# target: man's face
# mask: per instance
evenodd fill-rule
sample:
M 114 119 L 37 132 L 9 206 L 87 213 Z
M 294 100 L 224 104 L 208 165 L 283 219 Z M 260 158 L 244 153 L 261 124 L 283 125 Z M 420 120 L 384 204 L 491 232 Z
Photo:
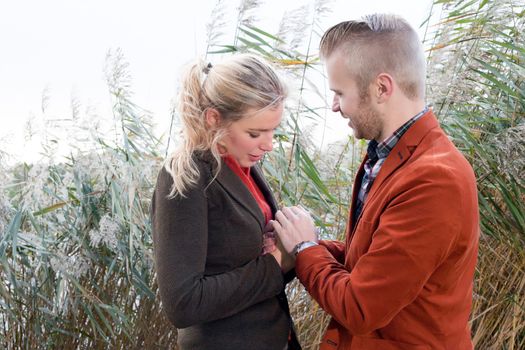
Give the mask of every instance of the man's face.
M 342 117 L 349 120 L 348 125 L 353 129 L 354 137 L 368 140 L 375 139 L 379 141 L 382 129 L 382 123 L 378 112 L 371 102 L 370 90 L 361 91 L 351 73 L 345 60 L 344 54 L 340 51 L 336 51 L 329 56 L 326 62 L 329 86 L 334 93 L 332 108 L 333 112 L 340 112 Z

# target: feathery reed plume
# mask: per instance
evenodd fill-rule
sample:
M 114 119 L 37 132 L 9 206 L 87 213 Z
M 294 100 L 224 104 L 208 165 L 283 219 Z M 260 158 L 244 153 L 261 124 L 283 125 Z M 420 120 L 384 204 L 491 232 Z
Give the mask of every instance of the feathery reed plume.
M 207 55 L 211 47 L 217 46 L 219 44 L 219 40 L 224 34 L 224 29 L 226 25 L 226 8 L 224 0 L 217 0 L 215 5 L 211 13 L 210 20 L 206 24 L 206 44 L 207 42 L 206 55 Z
M 525 83 L 522 66 L 525 59 L 525 51 L 521 34 L 525 29 L 523 1 L 490 2 L 481 0 L 465 4 L 459 0 L 443 4 L 429 52 L 429 91 L 442 122 L 452 139 L 473 165 L 478 181 L 481 230 L 480 250 L 475 283 L 475 295 L 471 320 L 473 337 L 476 349 L 522 349 L 525 345 L 525 288 L 525 248 L 525 210 L 522 204 L 525 199 L 524 168 Z M 435 0 L 434 5 L 439 8 L 440 2 Z

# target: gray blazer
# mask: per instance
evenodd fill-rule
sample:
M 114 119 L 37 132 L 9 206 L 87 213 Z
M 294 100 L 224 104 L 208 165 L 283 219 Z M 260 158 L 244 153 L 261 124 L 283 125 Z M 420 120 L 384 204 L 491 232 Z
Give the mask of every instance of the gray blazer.
M 250 192 L 235 173 L 224 162 L 216 179 L 212 181 L 214 173 L 211 153 L 200 153 L 194 157 L 200 170 L 200 178 L 197 185 L 188 191 L 185 198 L 167 199 L 172 183 L 171 177 L 164 168 L 160 171 L 152 202 L 151 212 L 156 270 L 161 300 L 169 319 L 178 329 L 178 344 L 183 349 L 240 349 L 283 350 L 286 346 L 292 325 L 284 290 L 285 280 L 278 264 L 272 255 L 261 256 L 264 216 Z M 275 213 L 276 203 L 259 168 L 255 166 L 251 168 L 251 175 Z

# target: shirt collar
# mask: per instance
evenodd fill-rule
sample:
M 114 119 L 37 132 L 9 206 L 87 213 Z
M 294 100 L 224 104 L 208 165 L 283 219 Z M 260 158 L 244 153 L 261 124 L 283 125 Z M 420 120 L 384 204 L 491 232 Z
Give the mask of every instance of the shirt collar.
M 427 105 L 423 110 L 411 118 L 400 127 L 391 135 L 381 142 L 377 142 L 376 140 L 372 140 L 369 142 L 367 150 L 368 158 L 373 161 L 380 159 L 386 158 L 406 131 L 422 116 L 430 109 Z
M 248 176 L 250 175 L 250 168 L 248 167 L 241 167 L 237 160 L 233 157 L 230 155 L 223 155 L 222 157 L 226 164 L 233 170 L 237 170 L 237 172 L 242 173 Z

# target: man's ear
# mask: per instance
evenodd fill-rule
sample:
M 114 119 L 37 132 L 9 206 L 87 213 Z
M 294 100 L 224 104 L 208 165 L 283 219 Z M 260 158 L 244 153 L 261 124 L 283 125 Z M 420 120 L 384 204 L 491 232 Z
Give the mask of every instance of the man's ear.
M 393 77 L 389 74 L 385 73 L 381 73 L 376 77 L 374 89 L 375 94 L 378 102 L 381 103 L 386 102 L 390 98 L 394 91 L 394 82 Z
M 214 128 L 218 127 L 220 123 L 220 114 L 216 109 L 212 108 L 208 108 L 205 112 L 205 117 L 206 123 L 209 127 Z

